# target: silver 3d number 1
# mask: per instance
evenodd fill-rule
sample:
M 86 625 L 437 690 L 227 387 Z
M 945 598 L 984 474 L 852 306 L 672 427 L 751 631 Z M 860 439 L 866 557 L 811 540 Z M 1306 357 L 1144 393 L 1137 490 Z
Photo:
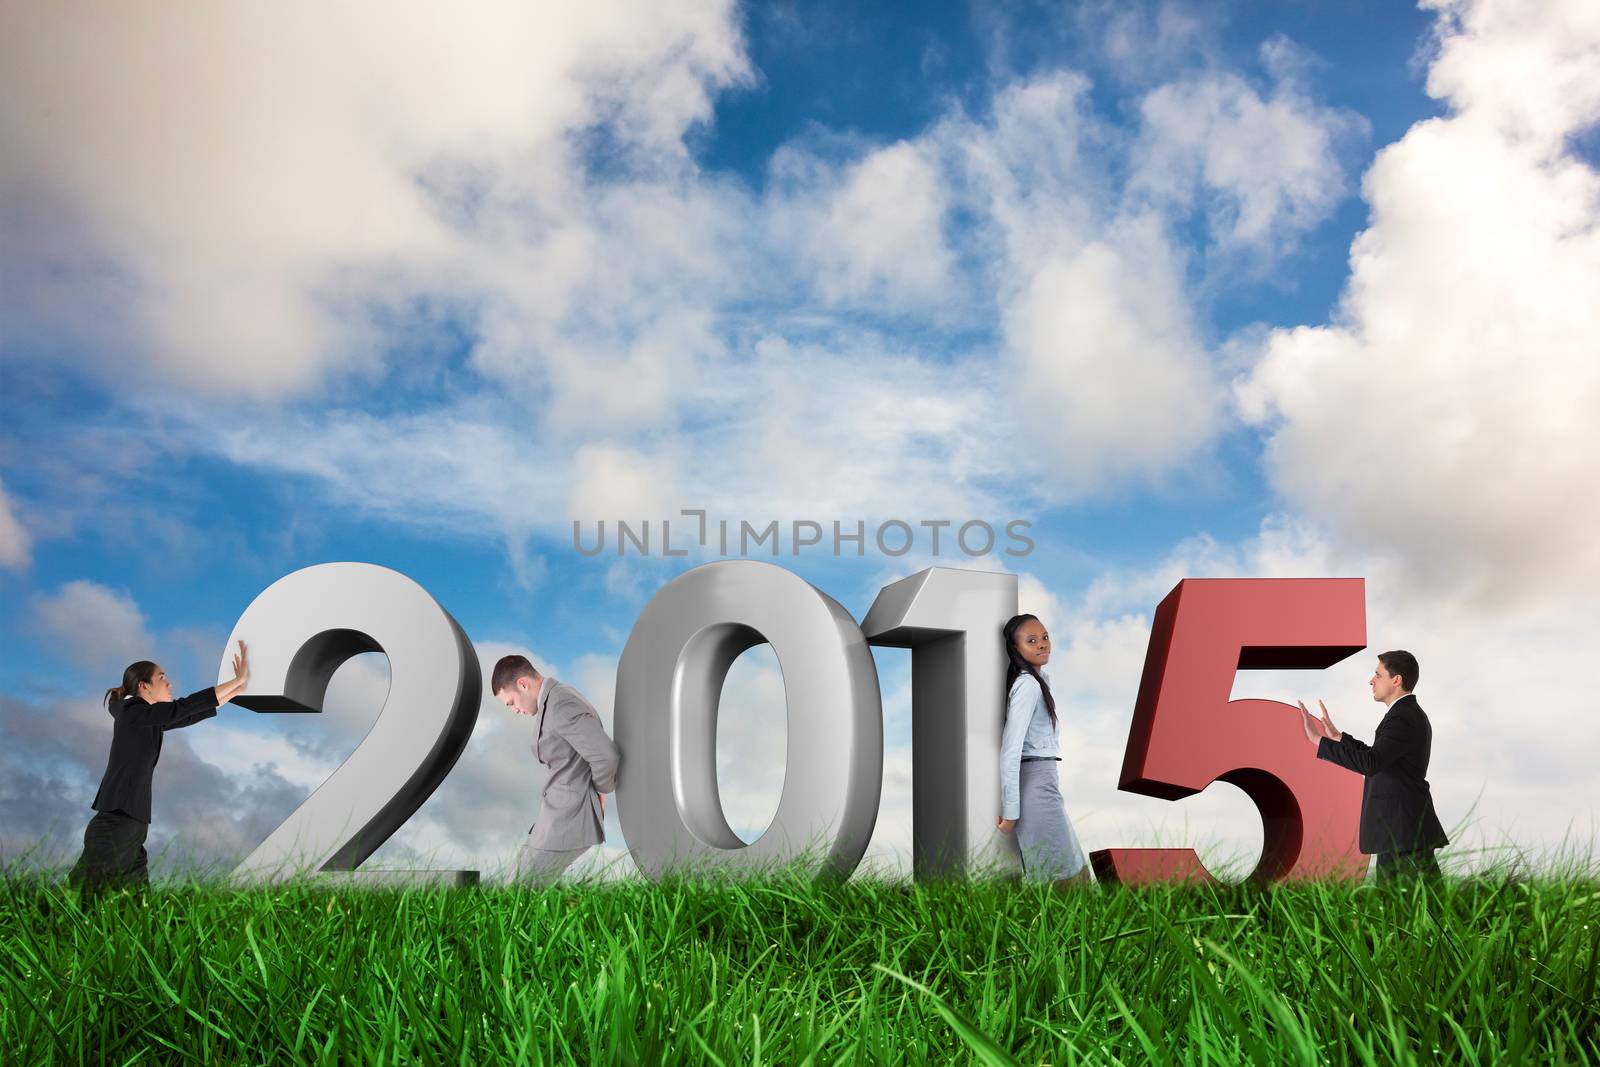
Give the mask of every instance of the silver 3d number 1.
M 997 832 L 1005 659 L 998 634 L 1017 609 L 1016 575 L 934 567 L 882 588 L 861 625 L 828 595 L 780 566 L 751 560 L 721 560 L 688 570 L 661 588 L 636 621 L 617 668 L 613 731 L 621 755 L 616 800 L 624 837 L 637 867 L 654 878 L 676 867 L 749 869 L 804 856 L 814 876 L 847 877 L 859 863 L 875 826 L 883 774 L 883 711 L 872 645 L 912 649 L 913 871 L 916 878 L 1021 870 L 1015 839 Z M 386 877 L 359 866 L 419 808 L 456 764 L 477 720 L 482 681 L 471 641 L 449 613 L 417 583 L 395 571 L 364 563 L 329 563 L 292 572 L 258 595 L 238 621 L 226 647 L 243 638 L 257 660 L 250 688 L 233 702 L 260 712 L 320 712 L 329 679 L 342 663 L 361 652 L 382 651 L 390 661 L 391 687 L 378 719 L 352 755 L 233 871 L 242 883 L 271 882 L 310 872 L 347 881 Z M 1364 647 L 1364 592 L 1360 579 L 1223 579 L 1181 582 L 1159 608 L 1119 787 L 1175 800 L 1222 778 L 1241 785 L 1259 807 L 1269 834 L 1257 878 L 1357 876 L 1366 869 L 1354 844 L 1360 783 L 1306 751 L 1298 717 L 1272 713 L 1276 701 L 1227 701 L 1233 671 L 1251 667 L 1324 667 Z M 746 844 L 732 831 L 718 793 L 715 744 L 721 689 L 739 654 L 765 641 L 776 652 L 785 688 L 788 756 L 777 813 L 759 840 Z M 1091 856 L 1102 879 L 1209 878 L 1191 850 L 1111 849 Z M 476 872 L 391 872 L 405 880 L 471 881 Z M 218 679 L 232 676 L 225 654 Z M 1294 619 L 1319 618 L 1309 631 Z

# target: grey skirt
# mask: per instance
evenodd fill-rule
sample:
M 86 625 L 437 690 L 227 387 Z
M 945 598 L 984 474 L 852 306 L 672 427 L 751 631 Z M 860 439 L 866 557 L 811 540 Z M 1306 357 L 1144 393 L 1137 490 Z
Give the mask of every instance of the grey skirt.
M 1061 880 L 1077 874 L 1086 864 L 1084 852 L 1067 815 L 1059 784 L 1059 763 L 1054 760 L 1029 760 L 1020 763 L 1020 811 L 1015 830 L 1024 868 L 1024 879 L 1047 881 Z

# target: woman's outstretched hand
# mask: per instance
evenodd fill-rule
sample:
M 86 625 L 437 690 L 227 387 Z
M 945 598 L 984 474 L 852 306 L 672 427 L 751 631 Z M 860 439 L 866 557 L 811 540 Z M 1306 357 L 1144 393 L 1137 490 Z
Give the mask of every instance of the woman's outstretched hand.
M 250 671 L 247 648 L 244 642 L 239 640 L 239 653 L 232 658 L 232 664 L 235 671 L 235 678 L 228 682 L 219 684 L 216 688 L 218 704 L 226 703 L 239 693 L 244 690 L 249 679 Z
M 1002 818 L 997 818 L 997 828 L 1003 833 L 1009 834 L 1013 832 L 1018 820 L 1010 820 Z

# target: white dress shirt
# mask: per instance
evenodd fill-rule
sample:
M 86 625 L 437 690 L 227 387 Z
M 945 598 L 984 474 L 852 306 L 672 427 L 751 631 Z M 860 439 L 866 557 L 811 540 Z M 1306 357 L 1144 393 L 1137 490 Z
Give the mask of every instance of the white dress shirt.
M 1015 821 L 1020 816 L 1020 761 L 1023 756 L 1056 757 L 1059 753 L 1057 730 L 1045 705 L 1043 691 L 1032 675 L 1024 672 L 1013 683 L 1008 696 L 1001 751 L 1002 818 Z M 1047 668 L 1040 668 L 1040 673 L 1048 685 L 1051 679 Z

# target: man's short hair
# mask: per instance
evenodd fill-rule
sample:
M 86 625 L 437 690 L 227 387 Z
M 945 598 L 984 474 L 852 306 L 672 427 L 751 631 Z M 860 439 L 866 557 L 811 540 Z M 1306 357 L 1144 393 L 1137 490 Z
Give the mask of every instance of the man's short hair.
M 1414 691 L 1419 679 L 1419 667 L 1417 659 L 1409 651 L 1396 650 L 1380 653 L 1378 658 L 1392 676 L 1399 676 L 1402 688 L 1408 692 Z
M 525 656 L 513 654 L 505 656 L 498 660 L 493 670 L 491 678 L 491 692 L 496 693 L 513 688 L 519 678 L 526 677 L 538 679 L 539 673 Z

